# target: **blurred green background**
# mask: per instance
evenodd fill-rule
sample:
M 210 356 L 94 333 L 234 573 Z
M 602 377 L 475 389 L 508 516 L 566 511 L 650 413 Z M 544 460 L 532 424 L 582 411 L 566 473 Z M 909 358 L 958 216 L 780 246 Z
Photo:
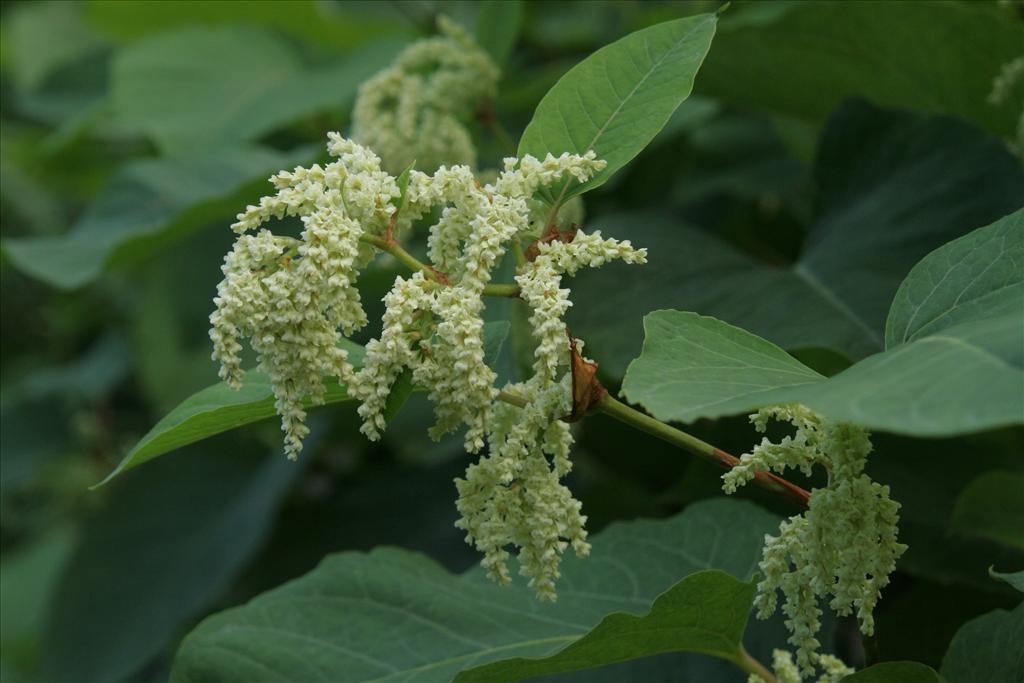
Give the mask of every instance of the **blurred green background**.
M 475 33 L 505 68 L 494 109 L 516 138 L 545 92 L 572 65 L 601 45 L 655 22 L 719 8 L 719 2 L 311 2 L 3 2 L 0 179 L 2 347 L 0 523 L 1 680 L 140 681 L 164 680 L 176 643 L 200 618 L 304 573 L 329 552 L 393 544 L 424 551 L 454 571 L 478 561 L 455 527 L 453 480 L 468 464 L 458 439 L 434 444 L 424 435 L 431 418 L 425 400 L 414 396 L 379 445 L 363 440 L 351 405 L 315 411 L 312 437 L 298 465 L 283 460 L 277 424 L 267 423 L 212 439 L 151 463 L 96 491 L 89 490 L 165 412 L 215 379 L 206 326 L 233 215 L 265 192 L 272 171 L 320 159 L 327 130 L 346 131 L 357 86 L 411 41 L 431 33 L 437 13 L 449 14 Z M 640 347 L 642 313 L 667 306 L 715 315 L 777 341 L 826 374 L 876 350 L 870 337 L 848 329 L 790 280 L 808 244 L 834 239 L 829 268 L 881 270 L 895 285 L 925 252 L 1019 207 L 1024 196 L 1020 160 L 1011 149 L 1023 105 L 1020 85 L 1007 102 L 992 104 L 987 96 L 1001 65 L 1024 51 L 1020 3 L 738 3 L 727 10 L 693 95 L 643 155 L 587 200 L 588 226 L 652 249 L 647 272 L 613 268 L 576 278 L 572 327 L 602 364 L 603 381 L 613 388 Z M 977 575 L 978 562 L 1022 560 L 1019 540 L 961 537 L 949 531 L 951 503 L 973 482 L 997 472 L 1020 477 L 1021 434 L 1018 430 L 936 442 L 878 436 L 876 468 L 906 505 L 904 531 L 913 548 L 878 614 L 882 656 L 936 663 L 959 623 L 1014 598 Z M 572 481 L 595 532 L 613 520 L 669 515 L 694 500 L 718 494 L 717 471 L 599 417 L 582 424 Z M 696 425 L 695 432 L 729 451 L 744 452 L 754 437 L 743 419 Z M 377 303 L 396 274 L 380 264 L 364 278 L 364 301 Z M 477 126 L 481 169 L 493 167 L 508 150 Z M 834 648 L 854 659 L 860 653 L 848 626 L 840 623 Z M 880 295 L 864 305 L 884 317 L 890 300 Z M 507 376 L 514 375 L 514 338 L 502 363 Z M 931 610 L 938 596 L 953 610 Z M 745 490 L 772 510 L 789 512 Z

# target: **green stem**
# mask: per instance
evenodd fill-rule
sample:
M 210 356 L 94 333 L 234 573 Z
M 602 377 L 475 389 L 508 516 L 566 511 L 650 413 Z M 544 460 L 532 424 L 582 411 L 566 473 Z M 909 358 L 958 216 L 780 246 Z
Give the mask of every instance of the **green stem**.
M 596 405 L 595 409 L 620 421 L 683 449 L 708 461 L 730 469 L 739 463 L 739 459 L 689 434 L 657 420 L 615 399 L 607 392 Z M 424 271 L 429 279 L 442 284 L 446 284 L 444 276 L 414 257 L 392 239 L 370 235 L 362 235 L 359 239 L 391 254 L 406 266 L 415 271 Z M 757 484 L 776 494 L 782 495 L 806 508 L 810 495 L 807 491 L 776 475 L 765 472 L 758 472 L 753 477 Z M 483 293 L 490 296 L 517 297 L 520 291 L 517 284 L 487 284 Z M 498 398 L 523 408 L 526 404 L 525 399 L 502 391 Z
M 617 400 L 606 393 L 596 405 L 594 409 L 641 431 L 645 432 L 717 465 L 730 468 L 739 463 L 739 459 L 683 431 L 666 424 L 635 409 Z M 759 471 L 755 476 L 755 482 L 771 492 L 785 497 L 803 507 L 807 506 L 810 495 L 807 491 L 776 475 Z M 502 401 L 524 409 L 529 402 L 523 397 L 507 391 L 500 391 L 498 397 Z M 775 681 L 774 677 L 765 680 Z
M 520 291 L 518 285 L 514 283 L 494 283 L 485 285 L 483 294 L 489 296 L 515 298 L 519 296 Z
M 633 427 L 687 451 L 707 461 L 726 468 L 731 468 L 738 464 L 739 459 L 689 434 L 653 418 L 615 399 L 608 393 L 596 404 L 596 410 Z M 774 493 L 785 497 L 797 503 L 802 507 L 806 507 L 810 494 L 805 490 L 778 476 L 765 472 L 758 472 L 754 479 L 757 484 Z
M 749 674 L 755 674 L 767 683 L 777 683 L 777 677 L 763 665 L 749 654 L 741 644 L 740 647 L 739 656 L 736 660 L 732 660 L 740 669 Z
M 529 403 L 526 399 L 516 394 L 503 390 L 499 392 L 498 398 L 502 401 L 521 408 L 526 408 Z
M 443 283 L 444 279 L 436 270 L 418 260 L 393 240 L 389 240 L 384 237 L 364 234 L 359 239 L 389 253 L 410 269 L 416 271 L 424 271 L 428 278 L 436 282 Z M 485 285 L 483 295 L 502 297 L 516 297 L 520 294 L 518 285 L 513 283 L 498 283 Z
M 512 250 L 518 267 L 526 266 L 527 260 L 521 242 L 517 236 L 512 242 Z

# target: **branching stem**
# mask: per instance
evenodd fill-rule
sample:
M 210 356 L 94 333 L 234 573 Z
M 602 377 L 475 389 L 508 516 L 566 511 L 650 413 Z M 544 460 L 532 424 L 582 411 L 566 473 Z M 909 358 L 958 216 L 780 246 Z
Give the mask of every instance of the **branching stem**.
M 512 242 L 512 251 L 518 267 L 522 267 L 526 265 L 527 261 L 525 253 L 523 249 L 522 244 L 517 236 Z
M 662 422 L 631 407 L 606 394 L 596 406 L 596 410 L 680 448 L 717 465 L 730 469 L 739 463 L 739 459 L 734 456 L 683 431 Z M 809 492 L 779 476 L 766 472 L 758 472 L 755 476 L 755 482 L 772 493 L 784 496 L 802 507 L 806 507 L 810 496 Z
M 614 398 L 610 394 L 606 394 L 596 405 L 595 410 L 689 452 L 705 460 L 726 468 L 731 468 L 740 462 L 738 458 L 694 436 L 660 421 L 633 408 Z M 755 477 L 755 482 L 772 493 L 783 496 L 803 508 L 807 506 L 810 495 L 806 490 L 776 475 L 760 471 Z M 521 407 L 526 407 L 528 402 L 522 397 L 503 390 L 499 395 L 499 400 Z
M 706 460 L 728 469 L 737 465 L 740 459 L 683 431 L 662 422 L 615 399 L 606 393 L 593 409 L 656 437 Z M 361 240 L 391 254 L 406 266 L 415 271 L 424 271 L 428 278 L 443 285 L 447 285 L 447 278 L 433 268 L 421 262 L 410 254 L 393 239 L 370 235 L 362 235 Z M 806 490 L 776 475 L 765 472 L 755 474 L 755 482 L 767 490 L 795 502 L 802 508 L 807 506 L 810 495 Z M 520 291 L 517 284 L 487 284 L 483 294 L 491 296 L 517 297 Z M 528 404 L 524 398 L 502 390 L 499 395 L 500 400 L 524 408 Z
M 430 266 L 419 261 L 394 240 L 384 237 L 364 234 L 359 239 L 389 253 L 410 269 L 414 271 L 424 271 L 428 279 L 443 284 L 448 284 L 445 276 Z M 483 294 L 488 296 L 507 297 L 517 297 L 519 293 L 519 286 L 513 283 L 493 283 L 485 286 Z

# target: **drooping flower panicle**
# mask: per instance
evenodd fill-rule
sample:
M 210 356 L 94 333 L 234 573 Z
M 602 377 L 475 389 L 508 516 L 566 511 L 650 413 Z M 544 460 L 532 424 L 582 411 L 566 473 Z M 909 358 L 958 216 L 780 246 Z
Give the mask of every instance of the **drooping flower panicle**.
M 779 591 L 785 598 L 783 608 L 800 670 L 809 675 L 822 658 L 817 653 L 821 611 L 818 600 L 823 600 L 839 615 L 857 614 L 862 632 L 869 635 L 874 632 L 873 609 L 906 546 L 896 541 L 899 504 L 890 499 L 888 487 L 873 482 L 863 471 L 872 446 L 867 431 L 853 424 L 833 421 L 799 404 L 762 409 L 750 417 L 758 431 L 765 432 L 769 418 L 789 421 L 797 430 L 776 444 L 766 438 L 749 453 L 742 456 L 738 465 L 723 476 L 725 492 L 731 493 L 759 472 L 798 469 L 809 475 L 814 466 L 822 466 L 828 474 L 828 485 L 812 490 L 806 513 L 781 522 L 779 536 L 767 536 L 760 568 L 764 575 L 755 602 L 761 618 L 766 618 L 776 611 Z
M 390 67 L 380 72 L 360 87 L 353 114 L 353 138 L 374 149 L 384 160 L 384 168 L 397 175 L 415 161 L 418 169 L 432 171 L 443 165 L 475 165 L 476 153 L 469 131 L 464 123 L 480 102 L 494 95 L 499 72 L 489 57 L 459 25 L 441 16 L 438 21 L 442 35 L 413 43 L 401 53 Z
M 381 171 L 379 158 L 365 149 L 331 133 L 328 149 L 338 160 L 323 167 L 297 168 L 292 172 L 281 172 L 270 179 L 279 191 L 240 213 L 233 227 L 240 234 L 233 250 L 227 255 L 211 321 L 214 360 L 221 362 L 221 377 L 238 388 L 244 375 L 240 365 L 241 337 L 248 337 L 259 358 L 259 369 L 269 375 L 286 440 L 286 451 L 291 459 L 297 456 L 306 433 L 304 401 L 319 403 L 323 401 L 325 375 L 351 382 L 353 371 L 345 350 L 337 346 L 341 338 L 363 327 L 368 322 L 356 287 L 361 238 L 364 233 L 380 233 L 389 222 L 399 191 L 394 178 Z M 274 236 L 268 229 L 259 229 L 269 218 L 300 217 L 303 227 L 300 239 Z
M 385 412 L 392 387 L 402 371 L 409 371 L 415 384 L 426 389 L 435 411 L 434 438 L 465 426 L 464 446 L 472 453 L 489 450 L 458 482 L 460 526 L 482 554 L 492 578 L 508 580 L 509 545 L 518 547 L 520 569 L 540 597 L 553 599 L 561 554 L 570 546 L 580 555 L 588 551 L 581 506 L 560 481 L 570 470 L 571 433 L 562 419 L 572 411 L 568 339 L 562 317 L 569 305 L 568 290 L 560 287 L 562 275 L 615 260 L 644 263 L 646 253 L 626 243 L 579 231 L 572 242 L 540 245 L 535 259 L 523 267 L 516 278 L 538 342 L 535 376 L 510 388 L 528 402 L 525 408 L 499 403 L 495 372 L 486 364 L 483 335 L 484 294 L 492 273 L 514 240 L 535 238 L 533 197 L 539 188 L 568 180 L 584 182 L 605 166 L 594 154 L 509 158 L 491 183 L 481 184 L 468 166 L 441 166 L 433 174 L 411 171 L 404 194 L 375 153 L 333 133 L 328 147 L 337 160 L 323 167 L 298 168 L 272 177 L 277 192 L 245 210 L 233 227 L 241 234 L 226 259 L 211 324 L 215 358 L 222 364 L 221 375 L 236 387 L 242 382 L 241 337 L 247 337 L 259 358 L 259 368 L 270 376 L 289 457 L 297 457 L 307 432 L 305 405 L 323 402 L 325 376 L 339 379 L 359 404 L 363 434 L 376 441 L 386 426 Z M 429 268 L 396 279 L 385 299 L 381 335 L 368 343 L 361 369 L 353 367 L 339 341 L 368 324 L 356 287 L 359 272 L 377 247 L 437 208 L 437 221 L 428 228 Z M 304 226 L 300 238 L 276 236 L 263 226 L 268 220 L 298 217 Z
M 567 333 L 563 317 L 571 305 L 569 290 L 560 288 L 563 274 L 574 275 L 581 269 L 587 267 L 599 267 L 613 260 L 621 260 L 627 263 L 646 263 L 646 249 L 634 249 L 628 240 L 603 239 L 599 230 L 590 235 L 578 230 L 570 243 L 557 240 L 537 245 L 539 254 L 516 278 L 521 297 L 532 310 L 530 321 L 537 343 L 534 372 L 552 380 L 557 375 L 559 364 L 564 364 L 564 350 Z

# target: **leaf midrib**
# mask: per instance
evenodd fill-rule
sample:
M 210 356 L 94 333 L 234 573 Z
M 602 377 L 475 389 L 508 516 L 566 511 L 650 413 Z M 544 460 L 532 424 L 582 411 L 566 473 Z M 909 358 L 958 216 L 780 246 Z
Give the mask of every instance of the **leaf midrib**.
M 668 50 L 654 63 L 625 97 L 621 99 L 618 105 L 605 122 L 598 130 L 587 147 L 591 149 L 611 123 L 619 114 L 626 103 L 630 100 L 653 73 L 659 69 L 666 59 L 678 50 L 707 20 L 707 18 L 692 27 Z M 644 45 L 646 50 L 650 55 L 650 44 L 645 36 Z
M 851 321 L 870 341 L 879 350 L 884 349 L 884 340 L 882 336 L 857 315 L 839 295 L 827 287 L 804 263 L 800 261 L 791 270 L 813 290 L 821 296 L 837 311 L 844 317 Z

